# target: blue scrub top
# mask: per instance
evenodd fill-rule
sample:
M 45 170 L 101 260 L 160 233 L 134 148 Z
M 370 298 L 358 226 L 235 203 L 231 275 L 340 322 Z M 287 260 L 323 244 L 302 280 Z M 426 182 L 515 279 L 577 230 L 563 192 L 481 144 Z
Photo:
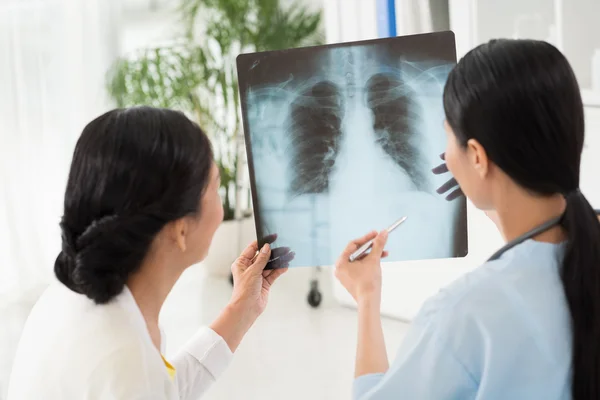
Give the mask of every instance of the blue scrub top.
M 375 374 L 358 377 L 354 383 L 353 399 L 368 400 L 451 400 L 542 399 L 547 400 L 570 399 L 571 330 L 570 316 L 559 273 L 564 246 L 529 240 L 506 252 L 500 259 L 487 263 L 462 277 L 426 302 L 414 320 L 390 369 L 384 374 Z

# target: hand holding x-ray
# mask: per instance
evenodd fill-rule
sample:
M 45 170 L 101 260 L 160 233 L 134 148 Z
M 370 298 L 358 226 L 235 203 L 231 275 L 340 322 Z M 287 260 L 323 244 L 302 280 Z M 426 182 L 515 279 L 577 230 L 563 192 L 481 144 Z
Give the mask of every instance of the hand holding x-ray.
M 271 257 L 265 269 L 276 269 L 287 268 L 289 264 L 295 257 L 295 253 L 288 247 L 271 247 Z M 264 243 L 268 243 L 270 245 L 275 242 L 277 238 L 277 234 L 272 234 L 264 237 Z
M 446 200 L 451 201 L 456 199 L 463 195 L 463 193 L 458 184 L 455 178 L 452 178 L 445 183 L 435 191 L 439 194 L 443 194 L 449 191 L 452 191 L 446 196 Z M 440 157 L 444 162 L 433 169 L 432 172 L 437 175 L 447 173 L 449 172 L 447 165 L 445 161 L 445 153 L 441 153 Z

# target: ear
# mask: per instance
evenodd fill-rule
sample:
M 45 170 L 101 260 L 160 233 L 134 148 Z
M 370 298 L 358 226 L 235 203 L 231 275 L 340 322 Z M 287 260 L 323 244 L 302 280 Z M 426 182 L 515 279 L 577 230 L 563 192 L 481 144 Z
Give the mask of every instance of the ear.
M 477 140 L 473 139 L 469 139 L 467 143 L 467 151 L 469 160 L 472 166 L 481 178 L 485 178 L 489 171 L 489 160 L 486 152 L 484 148 Z
M 181 251 L 184 252 L 187 250 L 186 240 L 189 229 L 188 223 L 185 218 L 180 218 L 172 223 L 172 236 L 174 241 Z

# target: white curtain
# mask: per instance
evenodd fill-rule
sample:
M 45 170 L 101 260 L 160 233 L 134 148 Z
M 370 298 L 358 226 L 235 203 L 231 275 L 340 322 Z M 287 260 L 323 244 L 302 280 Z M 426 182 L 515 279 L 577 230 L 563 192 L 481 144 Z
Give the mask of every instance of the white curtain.
M 7 379 L 16 342 L 30 308 L 51 278 L 54 260 L 60 249 L 60 231 L 58 225 L 62 211 L 62 204 L 70 160 L 77 137 L 86 123 L 110 107 L 104 88 L 105 72 L 118 53 L 118 3 L 111 0 L 2 0 L 0 7 L 0 327 L 0 400 L 5 395 Z

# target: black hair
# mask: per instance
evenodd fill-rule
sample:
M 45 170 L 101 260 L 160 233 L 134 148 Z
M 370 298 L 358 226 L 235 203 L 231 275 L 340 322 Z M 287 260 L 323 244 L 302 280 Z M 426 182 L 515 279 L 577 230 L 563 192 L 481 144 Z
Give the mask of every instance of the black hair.
M 578 83 L 572 69 L 564 55 L 555 47 L 543 41 L 502 39 L 491 41 L 472 50 L 461 60 L 450 74 L 445 87 L 443 102 L 447 120 L 458 140 L 464 147 L 470 138 L 477 140 L 485 149 L 490 159 L 519 185 L 541 196 L 563 194 L 566 199 L 566 209 L 560 222 L 567 234 L 567 242 L 561 268 L 561 277 L 571 316 L 572 338 L 572 395 L 574 400 L 600 399 L 600 224 L 592 207 L 579 190 L 580 162 L 584 141 L 584 111 Z
M 64 203 L 64 214 L 60 224 L 62 232 L 62 250 L 56 259 L 54 270 L 58 279 L 71 290 L 85 295 L 99 304 L 108 302 L 122 291 L 128 279 L 141 265 L 155 236 L 167 223 L 198 212 L 202 195 L 209 182 L 213 159 L 213 154 L 209 139 L 202 130 L 182 113 L 170 110 L 145 107 L 112 110 L 95 119 L 86 126 L 77 142 L 69 174 Z

